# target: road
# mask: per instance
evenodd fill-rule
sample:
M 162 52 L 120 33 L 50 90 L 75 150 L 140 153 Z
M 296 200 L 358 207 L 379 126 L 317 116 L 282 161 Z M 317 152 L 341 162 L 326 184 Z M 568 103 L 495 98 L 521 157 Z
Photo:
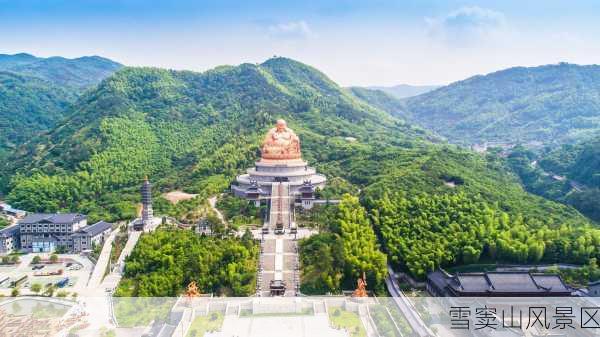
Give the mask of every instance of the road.
M 558 175 L 552 172 L 546 171 L 541 167 L 538 165 L 538 161 L 536 160 L 530 163 L 530 167 L 534 169 L 538 169 L 541 171 L 542 175 L 552 177 L 552 179 L 559 181 L 563 181 L 566 180 L 569 184 L 576 192 L 580 192 L 584 191 L 587 187 L 583 184 L 573 180 Z
M 227 226 L 228 224 L 225 218 L 218 208 L 216 208 L 217 196 L 213 196 L 208 199 L 208 201 L 210 206 L 217 216 L 222 222 L 224 224 Z
M 119 230 L 115 228 L 106 240 L 101 251 L 96 264 L 94 267 L 92 274 L 88 282 L 88 288 L 96 288 L 100 285 L 108 264 L 110 260 L 110 255 L 112 247 L 112 243 L 114 240 Z
M 100 286 L 101 289 L 115 289 L 122 277 L 125 265 L 124 261 L 126 257 L 130 255 L 138 241 L 142 233 L 141 231 L 134 231 L 129 233 L 128 239 L 117 261 L 116 266 L 113 271 L 106 276 Z
M 392 296 L 394 301 L 405 317 L 414 332 L 418 335 L 423 337 L 432 336 L 436 336 L 426 325 L 416 311 L 416 310 L 409 300 L 402 292 L 399 287 L 395 278 L 393 277 L 394 273 L 393 269 L 388 264 L 388 276 L 385 281 L 388 290 Z

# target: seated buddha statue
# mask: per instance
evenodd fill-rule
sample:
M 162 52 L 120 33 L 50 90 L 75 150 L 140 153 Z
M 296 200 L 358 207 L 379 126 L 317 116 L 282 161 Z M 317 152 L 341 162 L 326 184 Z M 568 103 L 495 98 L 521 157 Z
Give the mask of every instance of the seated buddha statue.
M 282 160 L 297 159 L 301 159 L 300 142 L 298 137 L 293 130 L 287 127 L 287 123 L 282 118 L 276 121 L 276 127 L 269 130 L 262 144 L 261 151 L 262 159 L 269 159 Z

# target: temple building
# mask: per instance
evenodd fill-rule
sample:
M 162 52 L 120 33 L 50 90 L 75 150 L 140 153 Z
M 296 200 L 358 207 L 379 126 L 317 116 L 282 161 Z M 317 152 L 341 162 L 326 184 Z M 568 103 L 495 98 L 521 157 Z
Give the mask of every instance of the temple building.
M 546 297 L 555 297 L 572 296 L 574 289 L 565 284 L 560 276 L 556 274 L 533 273 L 527 272 L 515 271 L 468 273 L 457 273 L 452 275 L 441 269 L 428 273 L 426 285 L 428 292 L 434 296 L 451 297 Z
M 276 122 L 276 127 L 269 130 L 264 139 L 261 148 L 261 159 L 256 162 L 254 167 L 247 169 L 246 174 L 239 175 L 231 189 L 235 195 L 253 201 L 258 206 L 264 201 L 268 201 L 269 211 L 266 216 L 264 228 L 273 228 L 281 230 L 281 226 L 294 228 L 292 205 L 299 205 L 309 210 L 313 205 L 315 189 L 325 187 L 326 177 L 316 173 L 315 169 L 302 159 L 299 139 L 292 129 L 288 128 L 286 122 L 281 119 Z
M 142 231 L 152 226 L 154 220 L 152 204 L 151 184 L 146 176 L 144 179 L 141 189 L 140 188 L 142 207 L 141 214 L 141 218 L 134 221 L 133 226 L 134 230 L 138 231 Z

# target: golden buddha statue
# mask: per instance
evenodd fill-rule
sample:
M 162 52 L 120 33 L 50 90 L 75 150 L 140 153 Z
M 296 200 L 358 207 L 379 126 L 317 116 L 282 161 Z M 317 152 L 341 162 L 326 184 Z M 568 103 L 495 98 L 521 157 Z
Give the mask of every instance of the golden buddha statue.
M 286 160 L 301 159 L 300 142 L 298 137 L 292 129 L 288 128 L 285 120 L 279 119 L 276 123 L 276 127 L 269 130 L 263 142 L 261 149 L 262 159 L 279 160 Z
M 368 295 L 366 287 L 367 285 L 365 273 L 363 272 L 362 278 L 359 278 L 357 282 L 357 287 L 352 294 L 352 297 L 367 297 Z

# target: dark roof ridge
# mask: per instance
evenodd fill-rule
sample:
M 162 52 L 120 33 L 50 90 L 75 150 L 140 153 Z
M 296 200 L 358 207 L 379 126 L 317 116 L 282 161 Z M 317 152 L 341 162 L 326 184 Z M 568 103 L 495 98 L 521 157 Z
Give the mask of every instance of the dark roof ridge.
M 484 272 L 484 277 L 486 281 L 487 282 L 489 287 L 494 290 L 495 290 L 495 287 L 489 278 L 488 274 Z
M 460 281 L 460 277 L 459 279 L 460 273 L 458 272 L 456 272 L 453 278 L 454 278 L 454 279 L 457 283 L 460 288 L 464 290 L 464 288 L 461 282 Z

